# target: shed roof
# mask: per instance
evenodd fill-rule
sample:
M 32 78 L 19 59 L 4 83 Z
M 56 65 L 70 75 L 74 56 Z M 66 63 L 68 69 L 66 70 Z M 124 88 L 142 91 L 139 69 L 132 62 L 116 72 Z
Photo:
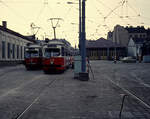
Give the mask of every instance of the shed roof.
M 95 41 L 91 40 L 87 40 L 86 43 L 86 48 L 106 48 L 119 47 L 125 47 L 119 44 L 117 44 L 109 40 L 103 39 L 105 38 L 101 38 Z

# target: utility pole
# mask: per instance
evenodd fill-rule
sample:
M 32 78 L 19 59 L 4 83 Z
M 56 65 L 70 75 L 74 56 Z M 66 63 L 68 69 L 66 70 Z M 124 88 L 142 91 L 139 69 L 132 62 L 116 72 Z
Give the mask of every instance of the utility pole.
M 56 27 L 58 26 L 59 20 L 62 20 L 62 18 L 51 18 L 48 20 L 51 20 L 52 27 L 54 31 L 54 39 L 56 39 Z M 53 21 L 56 20 L 56 24 L 54 25 Z
M 86 72 L 86 39 L 85 26 L 85 0 L 82 0 L 82 30 L 81 43 L 81 52 L 82 66 L 82 72 Z
M 81 34 L 81 40 L 80 41 L 81 45 L 80 43 L 81 49 L 81 72 L 79 72 L 79 80 L 84 81 L 88 81 L 89 79 L 89 75 L 87 71 L 86 70 L 86 39 L 85 24 L 85 0 L 82 0 L 82 19 Z
M 81 0 L 79 0 L 79 52 L 81 56 L 81 38 L 82 28 L 81 23 L 82 21 L 81 16 L 81 12 L 82 14 L 81 10 L 82 6 L 81 8 L 82 3 L 81 5 Z

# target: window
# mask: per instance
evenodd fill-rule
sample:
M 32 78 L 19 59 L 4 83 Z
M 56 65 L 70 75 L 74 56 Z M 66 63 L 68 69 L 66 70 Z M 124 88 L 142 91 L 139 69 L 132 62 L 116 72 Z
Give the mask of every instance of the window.
M 13 44 L 12 47 L 12 54 L 14 60 L 15 58 L 15 44 Z
M 7 46 L 7 58 L 10 59 L 10 51 L 11 53 L 10 48 L 10 43 L 8 43 Z
M 56 56 L 60 56 L 60 49 L 56 48 L 49 48 L 51 49 L 48 48 L 46 49 L 45 50 L 45 54 L 44 52 L 45 57 L 49 57 L 48 58 Z M 38 53 L 38 52 L 37 51 L 37 53 Z
M 4 59 L 6 57 L 5 54 L 5 41 L 2 41 L 2 58 Z
M 19 45 L 17 45 L 17 59 L 19 59 Z
M 20 47 L 21 51 L 21 60 L 22 58 L 22 46 Z
M 142 38 L 142 35 L 140 33 L 140 38 Z
M 138 35 L 136 33 L 135 38 L 138 38 Z

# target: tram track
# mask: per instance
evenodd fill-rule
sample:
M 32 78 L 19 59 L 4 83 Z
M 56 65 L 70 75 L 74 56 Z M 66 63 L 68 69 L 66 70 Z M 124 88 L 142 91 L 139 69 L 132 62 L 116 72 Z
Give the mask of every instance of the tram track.
M 118 84 L 114 82 L 114 81 L 109 78 L 106 79 L 108 80 L 114 85 L 120 89 L 124 92 L 125 92 L 125 94 L 131 97 L 139 102 L 148 109 L 150 109 L 150 105 L 148 104 L 140 98 L 134 94 L 130 91 L 122 87 Z
M 6 91 L 0 95 L 0 99 L 6 96 L 7 96 L 13 92 L 14 92 L 26 86 L 35 81 L 37 80 L 35 79 L 39 79 L 43 77 L 43 75 L 36 77 L 31 80 L 27 82 L 23 82 L 18 86 L 14 88 L 10 89 L 6 89 L 8 90 Z
M 53 80 L 49 82 L 49 83 L 44 86 L 44 89 L 42 89 L 38 96 L 31 102 L 31 104 L 26 107 L 21 113 L 17 114 L 17 116 L 11 118 L 14 119 L 21 119 L 26 112 L 30 110 L 33 105 L 39 100 L 41 96 L 44 92 L 45 90 L 51 86 L 52 86 L 52 84 L 58 79 L 53 79 Z

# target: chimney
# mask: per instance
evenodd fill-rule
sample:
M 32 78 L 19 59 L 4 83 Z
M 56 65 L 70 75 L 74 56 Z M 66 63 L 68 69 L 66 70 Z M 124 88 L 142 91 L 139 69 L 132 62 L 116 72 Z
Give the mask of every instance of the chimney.
M 2 26 L 5 28 L 7 28 L 7 22 L 6 21 L 2 21 Z

